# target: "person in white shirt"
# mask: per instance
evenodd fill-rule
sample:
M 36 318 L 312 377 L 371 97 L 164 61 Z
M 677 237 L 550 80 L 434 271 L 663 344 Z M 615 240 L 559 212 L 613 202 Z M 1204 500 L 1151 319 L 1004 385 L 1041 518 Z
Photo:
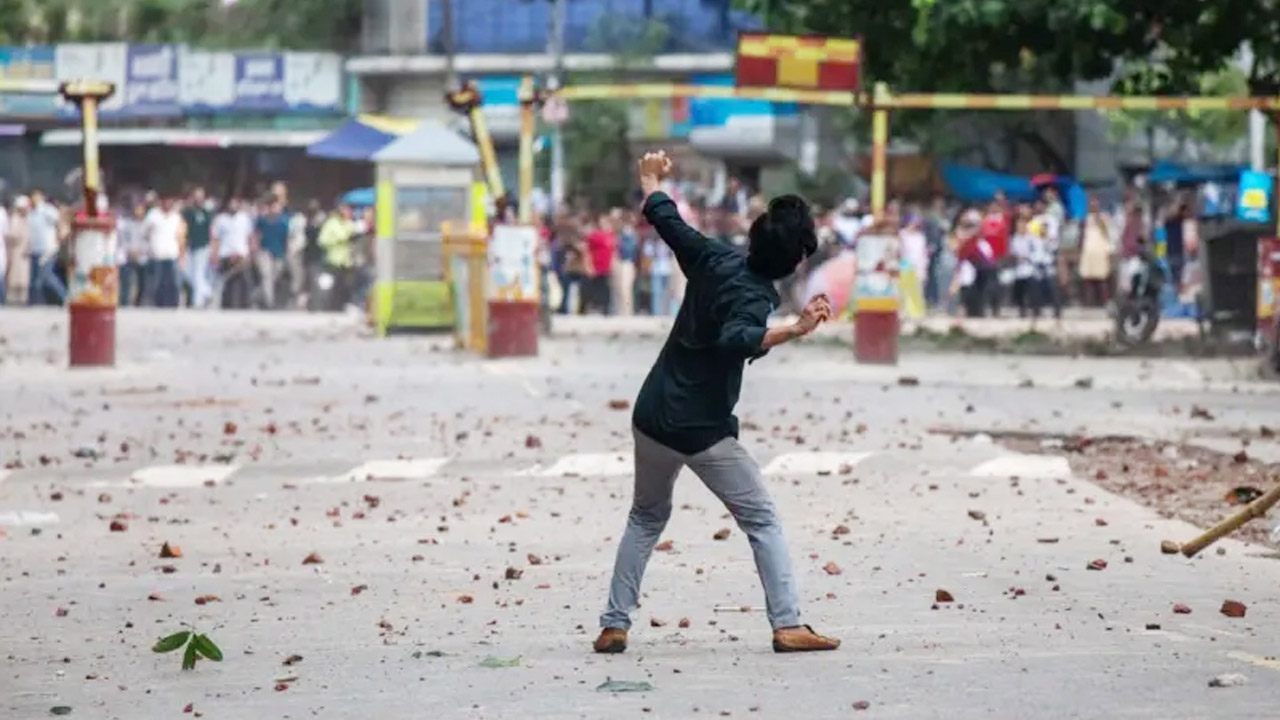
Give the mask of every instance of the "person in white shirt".
M 167 197 L 161 200 L 160 207 L 150 210 L 142 225 L 149 255 L 148 271 L 154 306 L 164 308 L 177 308 L 180 301 L 179 261 L 185 256 L 185 223 L 175 201 Z
M 292 212 L 290 216 L 288 231 L 287 256 L 286 261 L 290 279 L 291 294 L 298 308 L 305 307 L 306 275 L 305 258 L 307 221 L 306 215 L 301 212 Z
M 252 290 L 250 271 L 254 222 L 244 202 L 238 199 L 229 199 L 222 213 L 214 219 L 212 238 L 211 262 L 216 262 L 219 275 L 215 297 L 221 296 L 220 306 L 225 309 L 248 309 Z
M 832 228 L 842 244 L 848 247 L 852 247 L 863 227 L 863 218 L 858 201 L 852 197 L 844 201 L 839 210 L 834 216 L 832 222 Z
M 60 214 L 56 207 L 49 201 L 41 190 L 34 190 L 31 195 L 32 207 L 29 219 L 30 242 L 29 247 L 31 268 L 28 304 L 33 306 L 45 304 L 46 290 L 51 290 L 59 297 L 59 304 L 65 303 L 67 295 L 67 288 L 55 271 L 59 248 L 59 236 Z
M 1014 270 L 1013 298 L 1019 310 L 1019 317 L 1025 317 L 1030 313 L 1034 317 L 1038 317 L 1045 298 L 1043 286 L 1051 257 L 1045 241 L 1031 229 L 1029 217 L 1021 216 L 1016 219 L 1015 231 L 1010 243 L 1010 255 L 1014 262 Z

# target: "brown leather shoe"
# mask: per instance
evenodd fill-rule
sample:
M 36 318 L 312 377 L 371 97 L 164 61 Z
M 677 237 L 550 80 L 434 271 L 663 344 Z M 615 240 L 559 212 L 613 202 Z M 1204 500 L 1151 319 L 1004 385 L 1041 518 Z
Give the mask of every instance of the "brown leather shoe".
M 808 625 L 775 629 L 773 635 L 773 649 L 777 653 L 828 651 L 837 649 L 840 645 L 840 640 L 819 635 Z
M 627 643 L 627 631 L 623 629 L 613 628 L 604 628 L 594 643 L 593 648 L 596 653 L 611 654 L 621 653 L 625 651 Z

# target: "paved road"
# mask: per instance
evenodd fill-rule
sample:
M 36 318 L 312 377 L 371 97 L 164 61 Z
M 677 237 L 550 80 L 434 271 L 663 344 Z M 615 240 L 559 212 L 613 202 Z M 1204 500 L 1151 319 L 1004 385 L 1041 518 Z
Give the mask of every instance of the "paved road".
M 657 347 L 652 338 L 591 333 L 546 342 L 538 359 L 490 362 L 454 354 L 440 338 L 367 339 L 348 318 L 273 315 L 121 313 L 119 369 L 67 371 L 60 313 L 0 312 L 0 455 L 10 468 L 0 480 L 0 617 L 0 718 L 40 718 L 64 704 L 79 718 L 177 718 L 188 703 L 206 717 L 389 717 L 508 718 L 861 716 L 927 718 L 1270 717 L 1280 705 L 1280 669 L 1270 628 L 1280 616 L 1280 565 L 1262 549 L 1232 542 L 1193 561 L 1159 554 L 1160 539 L 1189 539 L 1195 532 L 1073 476 L 1063 457 L 1014 455 L 983 438 L 960 440 L 925 432 L 931 426 L 1134 433 L 1193 438 L 1274 421 L 1275 392 L 1232 363 L 921 355 L 894 369 L 855 367 L 842 349 L 818 342 L 782 350 L 751 367 L 741 409 L 747 443 L 765 465 L 793 546 L 809 622 L 846 640 L 839 653 L 808 657 L 775 657 L 761 613 L 715 611 L 762 602 L 744 537 L 711 538 L 732 521 L 692 476 L 679 482 L 670 553 L 655 553 L 630 652 L 613 658 L 587 654 L 628 499 L 628 413 L 610 402 L 631 399 Z M 177 657 L 150 654 L 150 643 L 186 622 L 211 633 L 228 657 L 183 674 Z M 651 682 L 651 692 L 615 695 L 594 689 L 608 679 Z M 1240 672 L 1248 685 L 1211 690 L 1210 677 Z M 1218 415 L 1211 432 L 1185 412 L 1195 403 Z M 1248 604 L 1243 620 L 1217 613 L 1227 597 Z M 521 660 L 517 667 L 482 668 L 488 657 Z M 159 559 L 165 541 L 181 547 L 182 559 Z M 957 599 L 933 609 L 938 588 Z

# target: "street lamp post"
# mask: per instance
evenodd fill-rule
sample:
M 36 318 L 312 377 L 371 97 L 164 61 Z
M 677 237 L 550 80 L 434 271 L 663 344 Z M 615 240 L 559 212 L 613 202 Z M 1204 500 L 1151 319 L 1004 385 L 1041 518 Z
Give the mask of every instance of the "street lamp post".
M 100 367 L 115 365 L 115 325 L 118 279 L 111 239 L 115 226 L 114 217 L 100 210 L 99 196 L 101 192 L 98 138 L 98 114 L 101 104 L 115 92 L 114 84 L 98 81 L 74 81 L 62 84 L 59 91 L 63 97 L 77 105 L 81 113 L 83 161 L 83 207 L 75 212 L 72 223 L 73 265 L 69 274 L 69 366 L 74 367 Z

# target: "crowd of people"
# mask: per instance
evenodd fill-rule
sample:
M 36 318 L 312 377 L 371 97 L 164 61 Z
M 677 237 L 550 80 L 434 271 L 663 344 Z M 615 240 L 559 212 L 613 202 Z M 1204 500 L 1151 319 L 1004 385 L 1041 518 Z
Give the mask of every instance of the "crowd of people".
M 326 212 L 314 201 L 304 209 L 291 209 L 284 185 L 278 184 L 260 199 L 231 198 L 217 203 L 199 187 L 182 196 L 163 196 L 153 192 L 125 194 L 122 201 L 102 208 L 115 216 L 115 247 L 118 272 L 118 302 L 120 306 L 246 309 L 316 308 L 314 302 L 318 277 L 323 274 L 333 282 L 325 297 L 360 308 L 370 283 L 372 213 L 341 205 Z M 68 279 L 72 269 L 72 204 L 59 204 L 40 190 L 14 198 L 9 208 L 0 207 L 0 226 L 5 252 L 0 253 L 0 304 L 32 306 L 67 303 Z
M 820 250 L 783 289 L 784 312 L 794 310 L 808 273 L 839 252 L 854 249 L 864 231 L 896 229 L 903 269 L 913 269 L 928 307 L 952 314 L 996 317 L 1010 308 L 1021 316 L 1060 315 L 1065 303 L 1104 306 L 1130 273 L 1128 266 L 1153 239 L 1161 239 L 1175 287 L 1194 264 L 1200 238 L 1193 197 L 1175 196 L 1155 214 L 1129 195 L 1113 213 L 1093 199 L 1083 220 L 1072 220 L 1054 186 L 1048 186 L 1034 202 L 1015 203 L 999 196 L 983 207 L 961 206 L 940 197 L 929 203 L 892 202 L 881 222 L 874 222 L 861 202 L 852 198 L 830 209 L 815 208 Z M 339 309 L 346 304 L 361 308 L 372 281 L 374 211 L 341 206 L 326 211 L 316 202 L 295 210 L 282 184 L 255 200 L 234 197 L 217 203 L 197 187 L 181 197 L 126 192 L 108 211 L 115 213 L 120 306 Z M 544 289 L 553 312 L 674 316 L 684 295 L 685 277 L 680 265 L 635 208 L 616 207 L 602 213 L 569 209 L 542 219 Z M 0 303 L 37 305 L 67 302 L 71 209 L 36 189 L 1 208 Z M 672 181 L 671 195 L 682 215 L 695 229 L 744 251 L 749 224 L 764 211 L 763 199 L 734 178 L 717 194 L 690 182 Z M 323 293 L 316 290 L 322 275 L 336 287 Z
M 1142 249 L 1161 239 L 1175 288 L 1181 285 L 1199 250 L 1199 227 L 1193 198 L 1177 194 L 1153 214 L 1130 192 L 1115 210 L 1106 210 L 1098 199 L 1091 198 L 1084 218 L 1072 220 L 1056 188 L 1048 185 L 1033 202 L 1012 202 L 1000 195 L 983 206 L 963 205 L 939 196 L 929 203 L 891 202 L 882 222 L 875 222 L 861 201 L 852 198 L 831 209 L 815 209 L 821 247 L 790 282 L 802 290 L 805 275 L 843 249 L 855 249 L 860 235 L 874 227 L 875 232 L 896 231 L 903 270 L 910 268 L 920 280 L 925 304 L 939 311 L 976 317 L 1014 312 L 1024 317 L 1050 312 L 1060 318 L 1064 304 L 1105 307 L 1119 288 L 1124 288 Z M 633 208 L 614 208 L 606 213 L 565 212 L 544 224 L 550 293 L 558 313 L 577 313 L 674 315 L 683 294 L 684 276 L 668 250 Z M 673 183 L 671 194 L 683 217 L 703 233 L 743 250 L 750 223 L 764 211 L 764 200 L 733 180 L 719 195 L 685 184 Z M 783 292 L 784 303 L 795 306 L 794 292 Z

